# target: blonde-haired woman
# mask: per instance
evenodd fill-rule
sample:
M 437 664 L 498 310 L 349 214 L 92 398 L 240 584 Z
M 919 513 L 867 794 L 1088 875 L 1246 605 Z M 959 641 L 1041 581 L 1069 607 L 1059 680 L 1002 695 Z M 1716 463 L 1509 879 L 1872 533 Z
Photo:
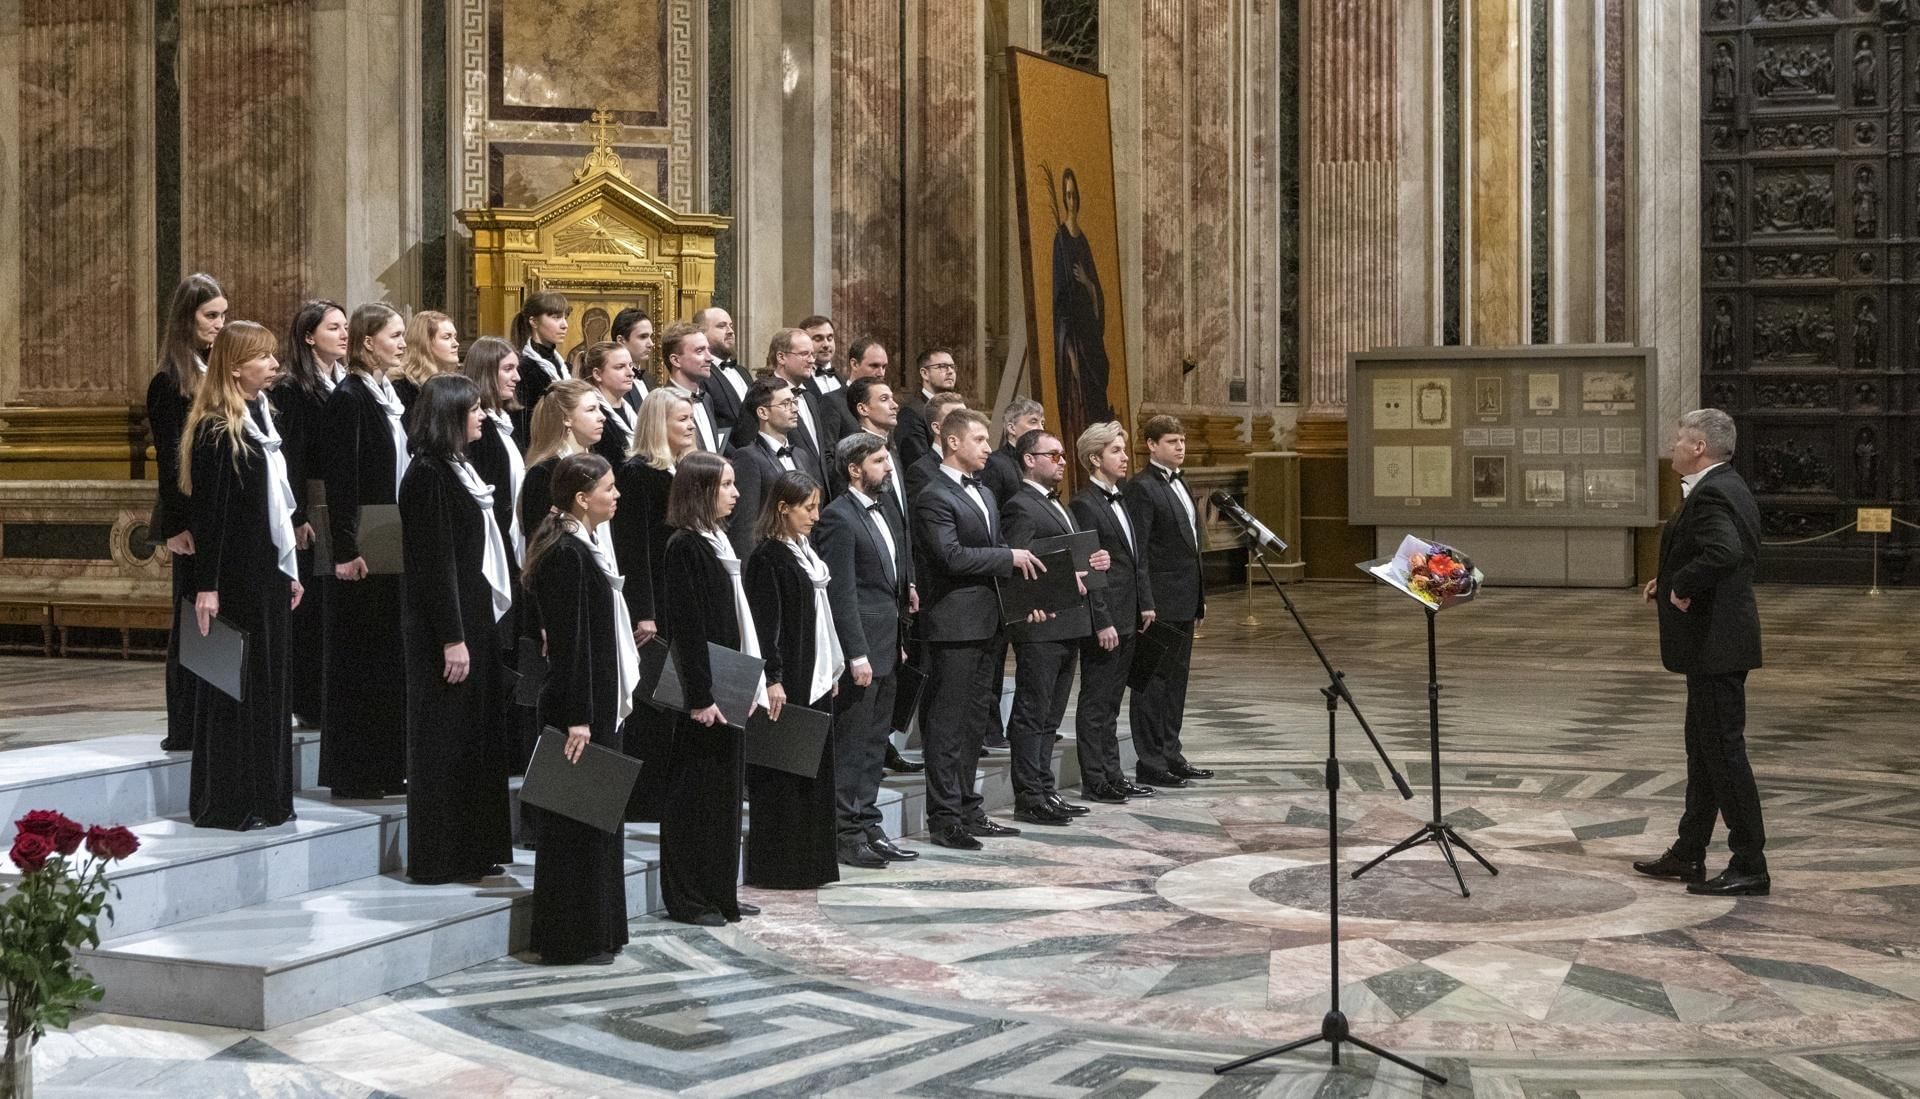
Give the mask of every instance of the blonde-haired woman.
M 207 375 L 197 387 L 180 446 L 179 488 L 188 497 L 197 568 L 194 627 L 204 636 L 218 615 L 247 634 L 241 701 L 201 681 L 196 687 L 189 808 L 195 826 L 236 830 L 281 824 L 292 818 L 291 702 L 287 686 L 290 613 L 302 598 L 293 522 L 294 501 L 279 434 L 263 392 L 279 371 L 273 333 L 258 324 L 238 320 L 226 326 L 213 342 Z
M 559 460 L 579 452 L 592 450 L 604 433 L 605 419 L 596 390 L 586 382 L 576 379 L 566 379 L 550 385 L 532 413 L 524 478 L 519 498 L 522 530 L 530 537 L 546 514 L 553 470 Z
M 407 348 L 402 317 L 383 302 L 358 306 L 349 320 L 349 373 L 328 398 L 326 428 L 331 457 L 326 476 L 328 517 L 334 568 L 327 598 L 325 635 L 325 705 L 319 779 L 338 798 L 374 798 L 405 795 L 406 697 L 401 619 L 402 583 L 399 574 L 371 575 L 358 543 L 362 508 L 397 504 L 398 488 L 409 461 L 404 404 L 392 380 L 403 368 Z
M 406 323 L 405 332 L 407 348 L 402 369 L 391 378 L 405 405 L 410 410 L 419 391 L 431 377 L 443 373 L 460 373 L 458 336 L 456 326 L 447 314 L 431 310 L 422 310 L 414 313 Z
M 626 503 L 611 521 L 612 543 L 618 565 L 627 578 L 624 591 L 638 640 L 643 644 L 659 635 L 659 599 L 664 580 L 665 545 L 674 530 L 666 522 L 666 506 L 678 462 L 697 448 L 692 403 L 683 392 L 667 386 L 651 391 L 641 404 L 636 432 L 626 461 L 615 468 L 617 484 Z M 644 706 L 636 710 L 623 733 L 625 751 L 645 761 L 629 802 L 627 820 L 658 821 L 665 793 L 665 761 L 673 729 L 672 716 Z

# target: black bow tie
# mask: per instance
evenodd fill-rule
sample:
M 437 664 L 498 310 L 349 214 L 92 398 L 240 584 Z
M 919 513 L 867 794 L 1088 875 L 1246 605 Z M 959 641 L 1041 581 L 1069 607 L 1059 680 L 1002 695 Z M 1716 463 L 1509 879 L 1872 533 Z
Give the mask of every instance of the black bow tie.
M 1123 500 L 1123 494 L 1119 491 L 1110 491 L 1103 489 L 1098 489 L 1109 503 L 1119 507 Z
M 875 500 L 865 505 L 865 509 L 869 512 L 877 512 L 881 510 L 882 506 L 881 501 Z
M 959 481 L 964 488 L 980 488 L 983 483 L 978 477 L 963 474 Z
M 1045 498 L 1050 501 L 1058 502 L 1059 498 L 1059 494 L 1057 490 L 1049 490 L 1044 493 Z
M 775 448 L 774 453 L 777 458 L 790 458 L 793 452 L 793 448 L 789 445 Z
M 1183 481 L 1183 473 L 1179 470 L 1174 470 L 1170 471 L 1163 471 L 1164 475 L 1169 483 L 1179 481 Z
M 835 368 L 831 365 L 825 366 L 816 366 L 814 370 L 815 375 L 821 377 L 836 378 Z
M 695 388 L 687 395 L 687 399 L 694 404 L 699 404 L 704 402 L 707 396 L 704 390 Z

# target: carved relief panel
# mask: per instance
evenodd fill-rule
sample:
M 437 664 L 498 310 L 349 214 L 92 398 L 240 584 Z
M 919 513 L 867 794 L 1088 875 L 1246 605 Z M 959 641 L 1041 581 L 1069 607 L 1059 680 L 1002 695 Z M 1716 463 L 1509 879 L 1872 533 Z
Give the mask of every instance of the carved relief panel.
M 1856 507 L 1892 503 L 1906 516 L 1920 495 L 1920 422 L 1914 418 L 1920 375 L 1920 292 L 1907 286 L 1910 271 L 1920 271 L 1920 37 L 1912 0 L 1698 0 L 1702 13 L 1701 70 L 1702 401 L 1733 413 L 1741 431 L 1736 463 L 1759 497 L 1769 539 L 1807 538 L 1848 524 Z M 1763 557 L 1763 573 L 1771 578 L 1850 581 L 1867 570 L 1869 539 L 1849 534 L 1800 546 L 1772 547 Z M 1896 535 L 1894 552 L 1920 545 Z

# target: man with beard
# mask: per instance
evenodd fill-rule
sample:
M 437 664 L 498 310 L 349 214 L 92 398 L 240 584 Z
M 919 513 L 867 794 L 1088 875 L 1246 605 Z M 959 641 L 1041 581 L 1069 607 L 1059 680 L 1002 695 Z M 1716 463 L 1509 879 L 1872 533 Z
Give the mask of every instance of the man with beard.
M 747 388 L 752 383 L 746 371 L 735 359 L 736 335 L 733 320 L 725 309 L 714 305 L 696 312 L 694 321 L 705 337 L 713 365 L 705 384 L 709 412 L 721 438 L 725 438 L 731 434 L 743 416 L 743 404 Z

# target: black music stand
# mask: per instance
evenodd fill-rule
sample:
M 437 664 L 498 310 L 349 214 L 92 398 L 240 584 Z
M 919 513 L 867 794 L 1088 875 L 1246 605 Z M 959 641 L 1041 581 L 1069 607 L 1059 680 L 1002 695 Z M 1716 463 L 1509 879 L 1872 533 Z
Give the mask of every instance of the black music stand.
M 1498 876 L 1499 870 L 1482 856 L 1445 821 L 1442 808 L 1438 702 L 1440 689 L 1437 677 L 1436 617 L 1440 610 L 1472 598 L 1471 592 L 1463 597 L 1436 599 L 1412 590 L 1406 582 L 1405 563 L 1410 543 L 1417 542 L 1424 548 L 1427 544 L 1409 535 L 1394 558 L 1361 563 L 1360 568 L 1420 602 L 1426 615 L 1427 663 L 1429 674 L 1427 689 L 1429 724 L 1431 819 L 1409 836 L 1352 872 L 1354 879 L 1393 856 L 1428 842 L 1435 844 L 1454 875 L 1463 898 L 1470 897 L 1452 848 L 1457 847 L 1466 852 L 1491 875 Z M 1479 570 L 1469 567 L 1476 590 L 1483 577 Z

